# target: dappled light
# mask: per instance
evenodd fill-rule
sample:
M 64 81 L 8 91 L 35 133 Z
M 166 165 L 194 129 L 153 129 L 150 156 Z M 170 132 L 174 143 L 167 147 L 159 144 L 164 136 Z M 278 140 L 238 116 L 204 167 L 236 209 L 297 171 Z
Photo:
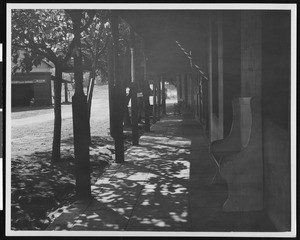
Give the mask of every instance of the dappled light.
M 126 159 L 125 163 L 119 164 L 115 163 L 111 164 L 91 187 L 93 199 L 85 208 L 80 211 L 77 210 L 73 223 L 69 230 L 79 231 L 80 230 L 105 230 L 109 231 L 118 230 L 127 230 L 131 231 L 148 230 L 181 231 L 189 229 L 188 212 L 188 193 L 189 183 L 190 163 L 187 159 L 191 154 L 191 140 L 175 134 L 177 121 L 173 123 L 173 119 L 171 117 L 170 122 L 164 119 L 165 133 L 158 133 L 156 128 L 140 137 L 140 142 L 138 146 L 131 146 L 125 153 Z M 66 209 L 61 215 L 67 214 Z

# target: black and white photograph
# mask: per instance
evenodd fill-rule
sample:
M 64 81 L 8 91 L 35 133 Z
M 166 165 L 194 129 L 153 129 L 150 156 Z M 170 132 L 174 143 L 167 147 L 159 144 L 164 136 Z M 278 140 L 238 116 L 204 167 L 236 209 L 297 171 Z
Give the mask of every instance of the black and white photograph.
M 6 3 L 6 29 L 5 126 L 5 236 L 160 236 L 273 237 L 296 237 L 296 4 L 102 4 Z

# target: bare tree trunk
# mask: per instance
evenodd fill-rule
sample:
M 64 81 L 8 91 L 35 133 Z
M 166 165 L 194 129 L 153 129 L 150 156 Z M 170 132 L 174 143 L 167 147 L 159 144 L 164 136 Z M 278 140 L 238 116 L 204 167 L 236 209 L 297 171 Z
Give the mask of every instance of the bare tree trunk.
M 91 199 L 90 167 L 89 152 L 89 126 L 88 122 L 87 101 L 86 96 L 83 90 L 83 74 L 80 33 L 81 11 L 74 10 L 72 16 L 74 31 L 74 45 L 75 43 L 74 65 L 75 93 L 72 99 L 73 119 L 74 143 L 74 148 L 76 164 L 75 174 L 76 176 L 76 192 L 77 198 L 82 199 Z
M 115 11 L 111 9 L 111 24 L 113 44 L 112 53 L 113 51 L 113 65 L 114 87 L 113 96 L 112 96 L 114 117 L 113 122 L 114 120 L 114 130 L 115 152 L 115 158 L 117 163 L 120 163 L 124 162 L 124 144 L 123 123 L 124 101 L 125 93 L 119 72 L 120 70 L 120 61 L 118 51 L 119 40 L 118 17 Z
M 60 154 L 61 134 L 61 98 L 62 78 L 62 70 L 60 65 L 59 63 L 55 65 L 55 70 L 54 91 L 54 132 L 53 136 L 52 155 L 52 162 L 59 161 L 60 159 Z

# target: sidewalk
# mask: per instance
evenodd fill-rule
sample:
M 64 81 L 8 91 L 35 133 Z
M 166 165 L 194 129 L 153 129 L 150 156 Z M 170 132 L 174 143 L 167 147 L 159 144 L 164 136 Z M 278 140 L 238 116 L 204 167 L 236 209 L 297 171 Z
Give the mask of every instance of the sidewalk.
M 150 133 L 145 133 L 140 139 L 140 145 L 131 147 L 127 150 L 124 164 L 115 164 L 110 166 L 92 188 L 94 199 L 87 203 L 76 202 L 62 213 L 46 230 L 81 230 L 114 231 L 118 230 L 135 231 L 255 231 L 275 231 L 265 215 L 261 212 L 239 213 L 223 213 L 222 206 L 227 196 L 226 185 L 210 185 L 216 168 L 208 152 L 208 141 L 200 125 L 190 115 L 184 112 L 183 116 L 168 115 L 152 126 Z

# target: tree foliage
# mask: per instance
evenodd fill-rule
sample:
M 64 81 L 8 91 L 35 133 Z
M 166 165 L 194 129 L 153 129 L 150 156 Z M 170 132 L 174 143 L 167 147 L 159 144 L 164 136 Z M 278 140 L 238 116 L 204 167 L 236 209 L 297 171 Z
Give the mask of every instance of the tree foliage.
M 62 64 L 68 60 L 71 56 L 72 50 L 71 46 L 74 36 L 72 32 L 72 22 L 69 15 L 65 13 L 65 11 L 61 9 L 14 9 L 12 12 L 12 53 L 13 61 L 16 65 L 15 68 L 20 68 L 30 72 L 31 69 L 30 64 L 37 66 L 43 57 L 55 64 Z M 18 57 L 21 49 L 27 53 L 18 61 Z
M 96 71 L 92 74 L 95 77 L 99 76 L 103 72 L 107 72 L 107 63 L 106 58 L 107 52 L 106 47 L 108 39 L 110 33 L 109 26 L 109 18 L 107 10 L 99 10 L 95 15 L 94 20 L 91 24 L 82 34 L 82 45 L 83 49 L 82 50 L 84 58 L 92 67 L 92 71 Z

